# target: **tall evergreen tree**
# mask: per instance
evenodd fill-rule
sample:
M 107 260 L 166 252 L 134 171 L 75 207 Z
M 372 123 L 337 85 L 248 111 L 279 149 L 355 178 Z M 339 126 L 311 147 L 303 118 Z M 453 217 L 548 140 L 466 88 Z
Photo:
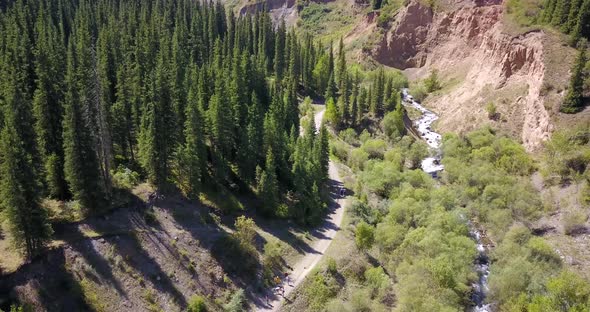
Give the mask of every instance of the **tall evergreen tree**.
M 286 29 L 284 20 L 282 20 L 280 24 L 276 33 L 275 40 L 274 53 L 275 51 L 274 58 L 274 70 L 278 82 L 282 79 L 285 68 L 285 56 L 286 50 L 285 52 L 286 38 Z
M 346 56 L 345 50 L 344 47 L 343 39 L 342 37 L 340 38 L 339 47 L 338 62 L 337 69 L 337 73 L 338 77 L 337 82 L 339 86 L 339 90 L 341 94 L 345 94 L 347 90 L 345 84 L 347 79 Z
M 565 113 L 573 113 L 577 112 L 581 110 L 583 106 L 583 96 L 584 74 L 584 69 L 586 62 L 585 48 L 581 48 L 579 52 L 576 60 L 572 69 L 572 74 L 570 80 L 570 85 L 566 96 L 560 110 Z
M 36 36 L 35 60 L 36 88 L 33 98 L 33 114 L 35 118 L 35 129 L 39 151 L 44 162 L 45 176 L 45 181 L 49 196 L 60 199 L 65 199 L 68 194 L 63 168 L 62 121 L 62 113 L 61 102 L 63 98 L 63 63 L 61 59 L 63 55 L 57 32 L 50 19 L 45 9 L 41 9 L 35 27 Z
M 581 38 L 587 38 L 590 34 L 590 0 L 584 0 L 578 14 L 576 23 L 571 33 L 570 43 L 573 45 L 577 44 Z
M 173 132 L 175 128 L 173 108 L 172 107 L 169 81 L 169 68 L 166 59 L 167 52 L 161 51 L 156 69 L 151 78 L 148 87 L 147 101 L 142 117 L 141 127 L 139 141 L 139 155 L 140 161 L 148 176 L 149 181 L 158 187 L 165 187 L 168 182 L 169 174 L 169 162 L 172 152 L 176 145 L 174 141 L 175 135 Z
M 177 152 L 177 161 L 178 165 L 177 180 L 181 180 L 181 188 L 189 198 L 197 198 L 201 188 L 202 174 L 201 170 L 204 166 L 205 158 L 205 148 L 203 138 L 202 116 L 197 100 L 196 96 L 192 90 L 189 94 L 188 104 L 186 108 L 186 118 L 184 132 L 184 144 L 180 146 Z
M 67 57 L 68 62 L 66 80 L 67 89 L 65 93 L 63 127 L 64 161 L 65 178 L 68 183 L 70 191 L 75 199 L 79 201 L 82 207 L 89 212 L 96 211 L 101 208 L 104 203 L 104 195 L 99 170 L 99 166 L 96 152 L 92 143 L 93 142 L 87 120 L 85 120 L 83 107 L 78 99 L 80 98 L 77 88 L 77 82 L 76 67 L 77 61 L 73 46 L 73 41 L 70 41 Z
M 47 211 L 41 206 L 38 180 L 35 173 L 31 155 L 26 153 L 24 141 L 17 133 L 14 117 L 11 112 L 7 113 L 5 126 L 0 135 L 0 146 L 2 150 L 2 161 L 0 165 L 0 176 L 2 176 L 1 189 L 1 203 L 9 222 L 9 227 L 17 247 L 22 248 L 28 259 L 38 254 L 49 239 L 52 232 L 48 220 Z
M 258 185 L 258 192 L 259 196 L 263 203 L 262 206 L 262 213 L 268 216 L 273 215 L 277 206 L 279 201 L 278 192 L 278 183 L 276 173 L 276 166 L 274 161 L 274 157 L 273 153 L 270 148 L 267 153 L 265 167 L 261 174 L 259 178 Z

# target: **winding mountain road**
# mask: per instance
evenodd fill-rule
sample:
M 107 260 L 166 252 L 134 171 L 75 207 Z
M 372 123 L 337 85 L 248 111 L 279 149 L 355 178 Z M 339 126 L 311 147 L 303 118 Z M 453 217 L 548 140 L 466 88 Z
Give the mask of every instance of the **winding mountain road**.
M 290 273 L 290 283 L 282 282 L 284 289 L 284 297 L 279 294 L 273 294 L 268 302 L 265 299 L 261 301 L 261 305 L 256 307 L 256 311 L 279 311 L 285 300 L 304 280 L 306 276 L 310 273 L 319 262 L 330 245 L 333 239 L 339 231 L 347 202 L 347 198 L 340 197 L 339 190 L 343 185 L 336 165 L 331 160 L 329 163 L 329 181 L 331 201 L 328 214 L 322 225 L 311 233 L 318 238 L 311 244 L 311 250 L 304 255 L 299 262 L 294 265 L 293 269 Z M 325 108 L 315 114 L 315 123 L 318 128 L 321 126 Z

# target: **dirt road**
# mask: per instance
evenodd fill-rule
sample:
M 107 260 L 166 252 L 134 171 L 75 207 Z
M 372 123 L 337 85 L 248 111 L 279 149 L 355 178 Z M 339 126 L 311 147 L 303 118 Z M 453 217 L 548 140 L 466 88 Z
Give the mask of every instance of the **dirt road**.
M 283 285 L 285 290 L 283 298 L 280 294 L 274 294 L 267 305 L 266 300 L 262 300 L 264 305 L 256 307 L 256 311 L 279 311 L 284 301 L 284 297 L 288 297 L 291 292 L 300 285 L 308 274 L 319 262 L 330 245 L 333 239 L 340 229 L 340 227 L 343 217 L 347 199 L 339 196 L 339 190 L 343 185 L 336 165 L 330 161 L 329 166 L 329 174 L 330 194 L 332 201 L 329 208 L 329 212 L 323 224 L 311 234 L 319 238 L 310 246 L 312 250 L 306 253 L 299 262 L 294 265 L 293 269 L 290 273 L 290 281 L 289 285 L 283 280 Z M 315 115 L 315 123 L 319 127 L 325 110 L 322 110 Z

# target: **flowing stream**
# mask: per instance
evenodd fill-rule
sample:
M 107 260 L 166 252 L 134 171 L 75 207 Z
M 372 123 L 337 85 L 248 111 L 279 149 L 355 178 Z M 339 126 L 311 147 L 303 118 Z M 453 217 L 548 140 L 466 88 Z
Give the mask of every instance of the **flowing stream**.
M 430 156 L 422 160 L 421 166 L 422 170 L 434 177 L 438 177 L 438 173 L 444 170 L 444 166 L 441 163 L 442 154 L 441 149 L 441 135 L 433 131 L 431 127 L 432 123 L 439 118 L 436 114 L 426 108 L 419 103 L 408 93 L 408 89 L 403 89 L 402 92 L 403 105 L 407 107 L 411 107 L 419 110 L 422 114 L 418 119 L 413 121 L 415 128 L 428 145 L 430 150 Z M 475 269 L 478 275 L 478 281 L 472 284 L 473 291 L 471 298 L 474 306 L 470 311 L 477 312 L 491 312 L 491 305 L 485 303 L 486 295 L 488 291 L 489 261 L 487 254 L 487 250 L 484 244 L 482 234 L 472 222 L 467 221 L 472 238 L 476 241 L 478 254 L 475 263 Z

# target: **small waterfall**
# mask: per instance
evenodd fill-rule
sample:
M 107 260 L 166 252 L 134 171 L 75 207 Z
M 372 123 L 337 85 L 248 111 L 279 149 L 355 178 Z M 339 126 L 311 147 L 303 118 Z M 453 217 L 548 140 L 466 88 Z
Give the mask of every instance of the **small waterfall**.
M 414 125 L 422 138 L 423 138 L 430 148 L 431 156 L 424 159 L 421 165 L 422 170 L 434 177 L 438 177 L 438 172 L 445 170 L 441 162 L 442 155 L 441 150 L 441 134 L 432 131 L 431 124 L 439 118 L 436 114 L 422 106 L 421 104 L 414 100 L 412 96 L 408 94 L 408 88 L 402 89 L 402 97 L 404 106 L 408 107 L 412 107 L 420 111 L 422 115 L 420 118 L 414 121 Z M 475 270 L 478 275 L 478 281 L 472 284 L 473 291 L 471 297 L 474 306 L 472 312 L 491 312 L 491 305 L 485 303 L 486 295 L 488 291 L 489 261 L 486 248 L 483 241 L 482 234 L 470 221 L 467 221 L 472 238 L 476 241 L 477 245 L 478 256 L 475 261 Z

